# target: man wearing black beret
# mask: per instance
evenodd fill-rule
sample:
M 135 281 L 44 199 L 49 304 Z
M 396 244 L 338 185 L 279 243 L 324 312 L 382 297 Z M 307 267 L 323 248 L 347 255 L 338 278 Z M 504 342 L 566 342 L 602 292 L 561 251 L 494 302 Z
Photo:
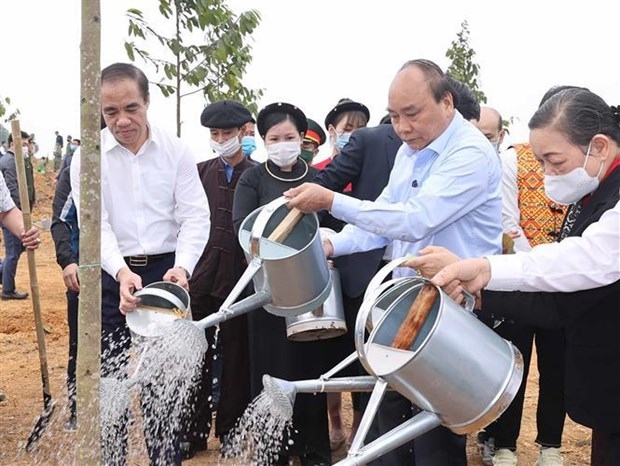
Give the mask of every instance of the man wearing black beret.
M 199 320 L 218 311 L 247 266 L 243 252 L 235 235 L 232 223 L 232 211 L 234 192 L 240 176 L 245 170 L 254 166 L 253 162 L 242 154 L 243 125 L 252 120 L 252 114 L 240 103 L 232 100 L 221 100 L 208 105 L 201 114 L 201 124 L 210 130 L 210 144 L 217 157 L 198 163 L 197 167 L 212 213 L 209 240 L 202 255 L 197 264 L 189 284 L 193 319 Z M 250 400 L 247 336 L 247 316 L 243 315 L 221 324 L 218 341 L 222 351 L 222 372 L 219 376 L 220 396 L 217 410 L 215 432 L 221 443 L 226 443 L 226 436 L 243 412 Z M 213 359 L 214 328 L 206 330 L 209 349 L 204 362 L 202 380 L 198 383 L 182 446 L 187 459 L 197 451 L 205 448 L 210 429 L 211 413 L 213 408 L 211 400 L 214 374 Z

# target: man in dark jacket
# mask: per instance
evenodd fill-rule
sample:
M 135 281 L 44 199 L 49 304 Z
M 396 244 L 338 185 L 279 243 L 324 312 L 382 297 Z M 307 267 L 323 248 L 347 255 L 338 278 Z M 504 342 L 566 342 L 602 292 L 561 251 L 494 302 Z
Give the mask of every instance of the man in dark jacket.
M 21 255 L 24 250 L 21 239 L 10 232 L 5 226 L 2 227 L 5 249 L 5 256 L 2 263 L 2 292 L 0 296 L 2 300 L 9 300 L 13 299 L 20 300 L 28 298 L 28 293 L 17 291 L 15 287 L 15 278 L 18 262 Z M 19 191 L 17 171 L 15 156 L 15 146 L 12 134 L 8 136 L 9 150 L 0 160 L 0 171 L 4 177 L 12 199 L 16 206 L 20 209 L 22 208 L 19 195 Z M 33 207 L 35 200 L 35 192 L 33 172 L 33 168 L 30 158 L 31 145 L 29 141 L 29 133 L 21 131 L 22 143 L 22 151 L 24 158 L 26 176 L 26 180 L 30 209 Z
M 201 124 L 210 129 L 211 147 L 218 157 L 198 163 L 198 172 L 206 193 L 212 215 L 209 240 L 189 282 L 192 313 L 194 319 L 199 320 L 218 311 L 245 269 L 245 257 L 234 232 L 232 217 L 233 198 L 237 183 L 243 171 L 254 166 L 254 162 L 242 153 L 242 127 L 253 118 L 250 113 L 241 103 L 230 100 L 223 100 L 209 104 L 201 113 Z M 205 448 L 210 429 L 212 407 L 211 398 L 214 378 L 219 378 L 220 394 L 216 419 L 216 434 L 220 439 L 220 443 L 225 444 L 227 435 L 250 402 L 247 316 L 242 315 L 221 324 L 217 345 L 221 347 L 221 374 L 214 374 L 213 355 L 210 350 L 206 356 L 201 380 L 196 388 L 196 393 L 182 445 L 185 457 L 191 457 L 197 451 Z M 214 328 L 206 331 L 210 349 L 214 344 Z
M 74 431 L 77 425 L 76 410 L 76 376 L 77 342 L 78 298 L 79 290 L 78 267 L 79 245 L 79 231 L 77 221 L 77 212 L 71 195 L 70 172 L 69 166 L 72 155 L 66 157 L 67 166 L 60 174 L 56 187 L 52 205 L 52 215 L 51 234 L 54 241 L 57 263 L 62 269 L 64 282 L 67 289 L 66 293 L 67 305 L 67 315 L 69 331 L 69 357 L 67 367 L 67 388 L 69 404 L 69 418 L 65 425 L 65 430 Z

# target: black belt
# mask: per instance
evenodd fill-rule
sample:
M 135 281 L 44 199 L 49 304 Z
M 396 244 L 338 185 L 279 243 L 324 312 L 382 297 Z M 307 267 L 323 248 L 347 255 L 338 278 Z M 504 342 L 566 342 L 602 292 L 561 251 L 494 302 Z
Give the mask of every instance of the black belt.
M 154 262 L 161 259 L 173 257 L 175 254 L 173 251 L 168 253 L 157 254 L 151 255 L 139 255 L 129 256 L 123 257 L 126 263 L 131 266 L 138 267 L 142 267 L 146 266 L 150 263 Z

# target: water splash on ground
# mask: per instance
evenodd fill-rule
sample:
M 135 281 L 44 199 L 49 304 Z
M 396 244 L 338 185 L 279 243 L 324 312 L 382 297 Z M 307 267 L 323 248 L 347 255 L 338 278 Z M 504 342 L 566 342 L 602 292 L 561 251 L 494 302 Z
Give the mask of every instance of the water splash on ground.
M 163 337 L 149 338 L 134 336 L 132 340 L 134 365 L 130 365 L 124 375 L 128 372 L 133 375 L 126 377 L 102 377 L 101 382 L 101 426 L 105 461 L 111 463 L 120 462 L 126 455 L 127 424 L 131 417 L 138 418 L 137 414 L 132 412 L 132 407 L 140 406 L 146 442 L 151 454 L 152 463 L 165 465 L 174 461 L 174 455 L 177 448 L 175 444 L 181 432 L 184 420 L 190 408 L 190 400 L 193 388 L 200 376 L 202 362 L 208 346 L 203 331 L 195 332 L 196 327 L 189 321 L 179 320 Z
M 290 438 L 292 426 L 292 407 L 288 409 L 274 400 L 267 391 L 263 390 L 248 406 L 235 427 L 229 435 L 228 441 L 222 448 L 222 456 L 227 457 L 236 457 L 244 463 L 259 466 L 274 464 L 281 454 L 287 456 L 288 445 L 283 445 L 285 438 Z

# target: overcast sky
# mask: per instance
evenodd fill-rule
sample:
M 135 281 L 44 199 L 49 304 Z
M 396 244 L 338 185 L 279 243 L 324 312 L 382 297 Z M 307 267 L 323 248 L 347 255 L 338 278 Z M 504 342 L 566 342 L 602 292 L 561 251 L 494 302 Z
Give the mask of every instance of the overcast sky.
M 512 140 L 527 140 L 527 122 L 545 91 L 552 85 L 569 84 L 586 86 L 614 105 L 620 104 L 620 63 L 618 59 L 617 15 L 610 12 L 610 2 L 601 0 L 577 3 L 546 0 L 502 2 L 450 0 L 425 2 L 405 0 L 384 0 L 377 2 L 354 0 L 316 0 L 310 3 L 291 0 L 229 0 L 228 5 L 235 11 L 257 9 L 263 18 L 253 37 L 253 62 L 246 73 L 245 86 L 266 90 L 258 108 L 275 101 L 286 101 L 297 105 L 310 117 L 322 123 L 326 114 L 341 97 L 348 97 L 369 106 L 373 126 L 385 113 L 388 85 L 401 64 L 412 58 L 429 58 L 445 69 L 450 64 L 445 55 L 465 19 L 469 22 L 470 42 L 476 53 L 475 61 L 480 65 L 481 87 L 489 99 L 488 104 L 498 109 L 505 118 L 513 117 L 518 120 L 512 127 Z M 1 2 L 3 59 L 0 69 L 0 96 L 9 96 L 21 112 L 20 120 L 23 129 L 36 133 L 43 155 L 51 154 L 55 129 L 66 135 L 79 135 L 80 0 L 21 0 Z M 127 29 L 126 8 L 133 7 L 152 12 L 157 0 L 102 0 L 102 66 L 118 61 L 128 61 L 123 45 Z M 194 148 L 198 160 L 210 157 L 207 130 L 199 125 L 199 115 L 205 103 L 199 95 L 183 103 L 183 137 Z M 174 131 L 174 104 L 153 87 L 149 119 Z M 155 82 L 154 71 L 136 61 Z M 146 18 L 159 21 L 157 13 Z

